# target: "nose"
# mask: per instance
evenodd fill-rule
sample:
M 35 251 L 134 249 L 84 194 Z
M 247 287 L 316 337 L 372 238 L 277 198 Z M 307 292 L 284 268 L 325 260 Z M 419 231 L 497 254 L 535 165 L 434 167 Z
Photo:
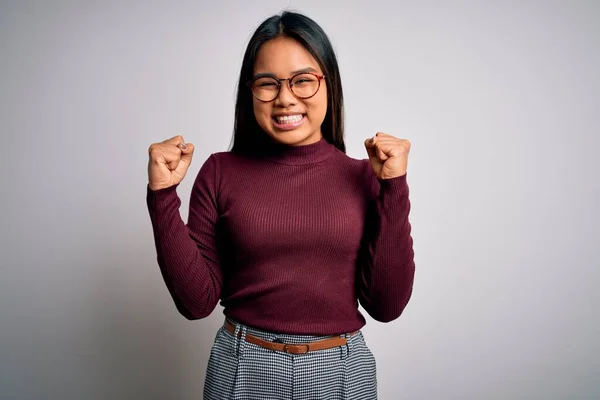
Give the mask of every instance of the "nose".
M 289 85 L 289 81 L 285 81 L 281 82 L 281 87 L 278 95 L 275 100 L 275 104 L 283 107 L 287 107 L 291 106 L 295 104 L 297 100 L 293 93 L 291 91 Z

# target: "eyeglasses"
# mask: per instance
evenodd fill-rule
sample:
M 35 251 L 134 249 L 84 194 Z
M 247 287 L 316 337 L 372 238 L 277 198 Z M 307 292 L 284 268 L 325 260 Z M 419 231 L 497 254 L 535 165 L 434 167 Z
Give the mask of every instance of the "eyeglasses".
M 325 75 L 320 75 L 313 73 L 300 73 L 289 78 L 279 79 L 271 77 L 260 77 L 249 82 L 248 83 L 251 89 L 253 96 L 260 101 L 265 102 L 269 102 L 275 100 L 279 94 L 281 89 L 282 81 L 288 81 L 288 87 L 294 96 L 300 99 L 307 99 L 312 97 L 319 91 L 321 80 L 325 78 Z

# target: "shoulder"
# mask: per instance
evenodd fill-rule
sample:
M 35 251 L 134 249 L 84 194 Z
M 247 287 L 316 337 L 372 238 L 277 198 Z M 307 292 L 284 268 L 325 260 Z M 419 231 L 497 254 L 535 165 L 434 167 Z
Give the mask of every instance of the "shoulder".
M 372 170 L 369 158 L 354 158 L 339 150 L 337 150 L 338 154 L 336 156 L 338 162 L 343 168 L 343 170 L 347 171 L 361 188 L 367 193 L 374 195 L 379 192 L 379 182 Z
M 210 154 L 209 158 L 213 158 L 217 163 L 224 166 L 230 164 L 235 165 L 247 163 L 252 163 L 252 162 L 256 163 L 257 160 L 249 156 L 244 155 L 230 151 L 221 151 L 219 152 L 215 152 Z
M 200 168 L 198 176 L 205 179 L 209 176 L 217 191 L 219 192 L 223 189 L 236 186 L 250 176 L 252 171 L 263 171 L 260 161 L 254 158 L 229 151 L 217 151 L 209 154 Z
M 352 157 L 346 153 L 334 147 L 334 156 L 339 164 L 341 163 L 355 171 L 364 171 L 368 165 L 369 161 L 368 159 L 361 159 Z
M 244 163 L 246 158 L 242 156 L 232 152 L 228 151 L 221 151 L 219 152 L 210 153 L 208 157 L 204 161 L 201 167 L 201 171 L 204 170 L 208 170 L 212 171 L 216 174 L 221 174 L 228 169 L 234 168 L 239 165 Z

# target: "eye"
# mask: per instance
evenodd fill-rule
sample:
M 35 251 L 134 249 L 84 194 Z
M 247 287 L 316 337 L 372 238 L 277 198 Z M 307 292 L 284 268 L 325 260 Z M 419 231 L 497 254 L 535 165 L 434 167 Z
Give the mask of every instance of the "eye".
M 272 89 L 277 87 L 278 86 L 278 82 L 271 78 L 259 78 L 254 81 L 254 86 L 257 88 L 268 89 Z
M 297 76 L 292 80 L 292 84 L 295 85 L 307 85 L 311 84 L 316 81 L 315 77 L 309 74 L 303 74 Z

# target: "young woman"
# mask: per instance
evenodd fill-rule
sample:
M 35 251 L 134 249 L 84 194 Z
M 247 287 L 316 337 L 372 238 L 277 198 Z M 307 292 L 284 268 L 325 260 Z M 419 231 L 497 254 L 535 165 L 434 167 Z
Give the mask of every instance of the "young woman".
M 187 225 L 179 215 L 180 200 L 176 191 L 191 162 L 194 146 L 178 136 L 150 146 L 147 204 L 152 221 L 159 264 L 165 283 L 180 313 L 190 320 L 207 317 L 221 300 L 225 316 L 224 326 L 218 330 L 209 360 L 203 398 L 207 399 L 377 399 L 376 362 L 360 330 L 366 323 L 358 308 L 359 303 L 376 321 L 389 322 L 399 317 L 411 297 L 414 273 L 413 245 L 409 220 L 410 205 L 406 174 L 410 142 L 381 132 L 363 141 L 369 158 L 357 160 L 345 155 L 342 87 L 336 58 L 328 37 L 314 21 L 301 14 L 288 12 L 268 18 L 259 26 L 249 42 L 241 68 L 235 112 L 234 143 L 231 151 L 212 153 L 201 167 L 193 185 Z

